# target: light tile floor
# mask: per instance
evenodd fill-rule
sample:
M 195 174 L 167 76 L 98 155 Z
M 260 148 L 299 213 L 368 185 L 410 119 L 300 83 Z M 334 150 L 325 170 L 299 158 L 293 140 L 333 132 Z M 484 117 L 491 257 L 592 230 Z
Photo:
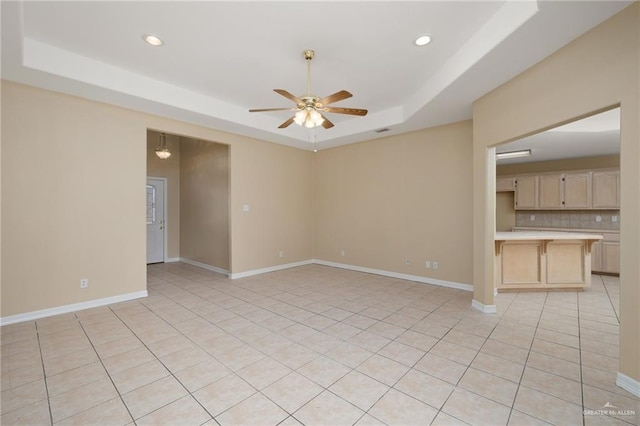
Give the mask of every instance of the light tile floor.
M 1 424 L 152 425 L 252 425 L 428 425 L 537 425 L 639 424 L 640 400 L 615 385 L 618 362 L 618 328 L 619 279 L 594 275 L 592 287 L 585 292 L 511 293 L 497 295 L 498 315 L 482 314 L 472 309 L 469 292 L 316 265 L 311 265 L 232 281 L 220 275 L 183 263 L 152 265 L 148 269 L 149 298 L 1 327 L 2 369 Z M 583 415 L 585 409 L 601 410 L 606 404 L 636 412 L 635 416 Z

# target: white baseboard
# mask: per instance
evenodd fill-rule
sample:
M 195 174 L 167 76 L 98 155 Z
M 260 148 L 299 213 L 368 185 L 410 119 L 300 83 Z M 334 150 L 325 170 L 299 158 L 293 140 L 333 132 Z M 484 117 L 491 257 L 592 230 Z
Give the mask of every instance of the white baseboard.
M 622 388 L 631 393 L 637 397 L 640 397 L 640 382 L 626 375 L 619 372 L 617 375 L 616 385 Z
M 164 263 L 172 263 L 181 261 L 181 258 L 179 257 L 175 257 L 173 258 L 169 258 L 165 259 Z
M 185 258 L 180 257 L 179 261 L 195 266 L 228 276 L 229 275 L 229 271 L 218 267 L 206 264 L 186 258 Z
M 254 270 L 247 271 L 238 273 L 233 273 L 229 274 L 229 278 L 234 279 L 238 279 L 270 272 L 272 272 L 292 268 L 311 264 L 314 261 L 310 260 L 306 260 L 304 261 L 296 262 L 285 264 Z
M 472 301 L 472 307 L 477 310 L 484 313 L 497 313 L 496 305 L 486 305 L 481 303 L 474 299 Z
M 107 305 L 147 297 L 148 295 L 147 289 L 142 291 L 135 292 L 88 301 L 51 308 L 20 314 L 8 316 L 0 318 L 0 326 L 39 319 L 51 316 L 63 314 Z
M 448 281 L 425 277 L 400 273 L 370 268 L 351 265 L 315 259 L 311 263 L 334 267 L 384 276 L 401 279 L 451 288 L 468 291 L 473 291 L 473 287 L 472 285 Z

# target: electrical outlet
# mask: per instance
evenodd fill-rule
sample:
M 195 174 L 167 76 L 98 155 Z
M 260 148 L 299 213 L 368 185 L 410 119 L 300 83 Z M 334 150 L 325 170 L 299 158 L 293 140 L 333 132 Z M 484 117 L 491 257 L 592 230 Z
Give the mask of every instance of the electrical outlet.
M 535 215 L 530 215 L 530 221 L 535 221 Z
M 435 261 L 433 262 L 432 263 L 432 269 L 437 270 L 439 266 L 439 263 Z
M 613 215 L 611 218 L 611 222 L 613 222 L 614 223 L 618 221 L 618 217 L 617 215 Z
M 405 264 L 408 265 L 411 263 L 410 259 L 405 259 Z
M 427 260 L 426 262 L 425 260 L 425 267 L 427 268 L 431 268 L 431 262 Z
M 346 253 L 344 249 L 340 251 L 340 255 L 343 257 L 346 256 Z
M 284 257 L 284 253 L 281 249 L 281 251 L 279 251 L 279 257 L 282 258 Z
M 87 288 L 88 286 L 88 279 L 81 279 L 80 282 L 80 288 Z
M 242 211 L 245 212 L 249 212 L 250 210 L 250 206 L 247 204 L 243 204 L 242 207 Z
M 598 215 L 595 217 L 595 221 L 599 223 L 600 222 L 602 221 L 602 216 Z

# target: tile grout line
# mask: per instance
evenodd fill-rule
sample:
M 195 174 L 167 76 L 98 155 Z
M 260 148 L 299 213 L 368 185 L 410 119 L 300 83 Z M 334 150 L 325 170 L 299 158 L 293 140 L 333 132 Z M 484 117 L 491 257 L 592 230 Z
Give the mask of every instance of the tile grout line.
M 584 413 L 585 407 L 584 384 L 583 372 L 582 351 L 582 335 L 580 313 L 580 295 L 576 292 L 576 300 L 578 316 L 577 318 L 578 324 L 578 351 L 580 363 L 580 379 L 581 401 L 581 407 L 583 412 L 581 418 L 582 416 L 582 425 L 585 426 L 586 421 Z
M 76 313 L 73 313 L 77 320 L 92 348 L 96 354 L 99 361 L 106 374 L 118 395 L 124 407 L 126 408 L 127 412 L 135 425 L 135 419 L 124 399 L 120 391 L 113 380 L 108 370 L 104 364 L 103 359 L 97 351 L 93 342 L 89 336 L 80 318 L 78 318 Z M 114 313 L 110 306 L 109 309 L 115 316 L 115 311 Z M 118 316 L 118 318 L 122 323 L 122 321 Z M 89 410 L 83 410 L 83 412 Z M 88 408 L 90 409 L 94 407 Z
M 522 382 L 528 363 L 533 347 L 540 322 L 544 310 L 544 306 L 548 299 L 549 295 L 548 291 L 545 295 L 537 322 L 535 328 L 532 338 L 523 367 L 523 368 L 513 401 L 507 421 L 507 425 L 508 424 L 513 414 L 520 389 L 522 386 Z M 544 420 L 532 415 L 528 413 L 524 413 L 539 420 L 544 421 Z
M 53 419 L 50 400 L 49 389 L 46 371 L 44 363 L 44 356 L 42 352 L 42 345 L 40 339 L 40 332 L 37 321 L 34 321 L 34 325 L 36 329 L 36 335 L 38 343 L 38 347 L 39 349 L 44 382 L 46 394 L 46 399 L 48 407 L 49 417 L 52 426 L 54 424 Z

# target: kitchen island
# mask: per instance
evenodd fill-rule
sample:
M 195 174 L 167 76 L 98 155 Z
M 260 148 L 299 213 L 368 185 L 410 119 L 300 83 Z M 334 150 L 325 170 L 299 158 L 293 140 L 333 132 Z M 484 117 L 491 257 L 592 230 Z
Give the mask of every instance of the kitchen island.
M 505 291 L 538 291 L 561 290 L 580 290 L 591 285 L 591 248 L 593 243 L 602 239 L 602 235 L 570 232 L 524 231 L 495 233 L 495 287 L 498 292 Z

